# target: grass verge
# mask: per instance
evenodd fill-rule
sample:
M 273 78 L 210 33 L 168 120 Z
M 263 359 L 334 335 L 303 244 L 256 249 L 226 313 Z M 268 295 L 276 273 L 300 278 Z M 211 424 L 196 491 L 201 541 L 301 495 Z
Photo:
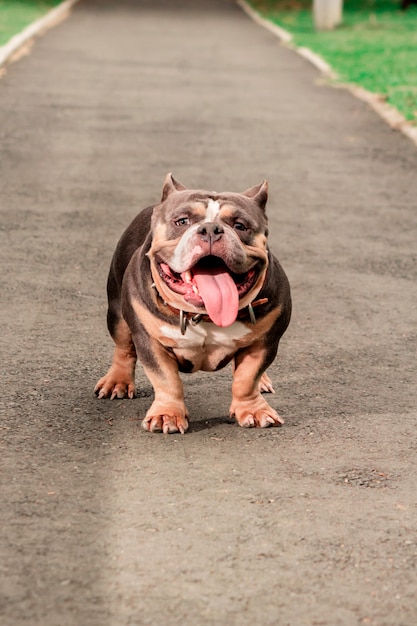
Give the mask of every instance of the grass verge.
M 61 0 L 0 0 L 0 46 L 6 44 L 10 38 L 17 34 L 32 22 L 38 19 L 48 12 L 52 8 L 60 4 Z
M 318 32 L 314 29 L 311 6 L 311 0 L 250 0 L 251 6 L 264 17 L 284 28 L 292 34 L 295 45 L 309 48 L 326 60 L 338 74 L 340 82 L 354 83 L 372 92 L 380 94 L 403 114 L 405 118 L 417 125 L 417 5 L 411 5 L 406 12 L 401 10 L 399 0 L 344 0 L 343 24 L 332 31 Z

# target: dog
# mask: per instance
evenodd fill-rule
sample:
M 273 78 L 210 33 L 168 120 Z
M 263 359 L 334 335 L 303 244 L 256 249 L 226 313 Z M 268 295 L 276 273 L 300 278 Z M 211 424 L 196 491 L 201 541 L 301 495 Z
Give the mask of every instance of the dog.
M 240 193 L 228 192 L 221 193 L 188 189 L 168 173 L 163 186 L 161 203 L 144 209 L 125 230 L 115 250 L 108 278 L 108 328 L 115 344 L 113 361 L 106 375 L 98 381 L 94 391 L 99 398 L 133 398 L 135 394 L 135 366 L 138 357 L 154 389 L 154 400 L 141 425 L 149 432 L 186 433 L 189 424 L 179 372 L 216 371 L 233 362 L 232 400 L 230 413 L 242 427 L 260 427 L 279 426 L 284 421 L 261 394 L 274 391 L 266 370 L 276 356 L 280 339 L 289 324 L 291 313 L 290 286 L 284 270 L 267 245 L 268 225 L 265 209 L 268 195 L 267 180 Z

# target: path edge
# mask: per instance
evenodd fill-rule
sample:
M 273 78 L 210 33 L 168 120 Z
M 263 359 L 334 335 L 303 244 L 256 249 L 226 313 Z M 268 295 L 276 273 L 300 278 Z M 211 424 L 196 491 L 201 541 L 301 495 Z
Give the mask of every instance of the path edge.
M 0 47 L 0 67 L 2 67 L 11 61 L 13 56 L 24 46 L 33 39 L 41 35 L 67 16 L 72 8 L 79 0 L 65 0 L 49 11 L 43 16 L 26 27 L 19 33 L 13 36 L 7 43 Z
M 379 94 L 371 92 L 357 85 L 353 84 L 343 83 L 333 84 L 329 82 L 330 85 L 336 88 L 342 88 L 350 92 L 353 96 L 367 104 L 393 129 L 401 132 L 409 138 L 417 147 L 417 127 L 412 125 L 396 108 L 386 102 L 383 96 Z M 338 78 L 337 74 L 328 63 L 317 54 L 308 48 L 296 46 L 293 42 L 293 36 L 286 30 L 274 24 L 259 14 L 253 7 L 248 4 L 247 0 L 235 0 L 237 5 L 256 23 L 269 31 L 281 40 L 283 44 L 292 49 L 318 69 L 329 81 L 333 81 Z

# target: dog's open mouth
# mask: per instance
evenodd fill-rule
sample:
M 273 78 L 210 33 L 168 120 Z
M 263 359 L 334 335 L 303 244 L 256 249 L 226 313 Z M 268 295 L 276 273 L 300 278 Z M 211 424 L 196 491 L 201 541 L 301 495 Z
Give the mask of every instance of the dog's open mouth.
M 211 255 L 199 260 L 197 264 L 190 269 L 180 274 L 175 272 L 164 262 L 158 263 L 159 273 L 162 279 L 171 290 L 182 295 L 186 301 L 196 306 L 205 308 L 212 321 L 218 326 L 225 327 L 233 323 L 236 319 L 239 307 L 239 299 L 249 292 L 256 282 L 259 276 L 259 267 L 255 266 L 243 274 L 237 274 L 230 271 L 225 263 L 219 258 Z

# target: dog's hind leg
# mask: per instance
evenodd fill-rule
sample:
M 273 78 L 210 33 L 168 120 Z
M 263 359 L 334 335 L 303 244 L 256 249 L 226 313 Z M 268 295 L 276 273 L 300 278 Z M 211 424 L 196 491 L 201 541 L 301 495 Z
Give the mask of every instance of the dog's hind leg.
M 100 398 L 105 398 L 110 397 L 110 399 L 127 397 L 132 399 L 135 394 L 135 369 L 137 357 L 130 330 L 124 319 L 121 316 L 113 325 L 111 332 L 115 345 L 113 360 L 108 372 L 97 383 L 94 389 L 96 395 Z
M 266 372 L 264 372 L 261 377 L 259 381 L 259 391 L 262 393 L 275 393 L 275 391 L 273 387 L 272 382 L 269 376 Z
M 258 385 L 258 389 L 260 393 L 275 393 L 275 391 L 273 387 L 272 382 L 269 376 L 266 372 L 263 372 L 263 373 L 259 380 Z M 232 369 L 233 375 L 235 370 L 234 360 L 232 363 Z

